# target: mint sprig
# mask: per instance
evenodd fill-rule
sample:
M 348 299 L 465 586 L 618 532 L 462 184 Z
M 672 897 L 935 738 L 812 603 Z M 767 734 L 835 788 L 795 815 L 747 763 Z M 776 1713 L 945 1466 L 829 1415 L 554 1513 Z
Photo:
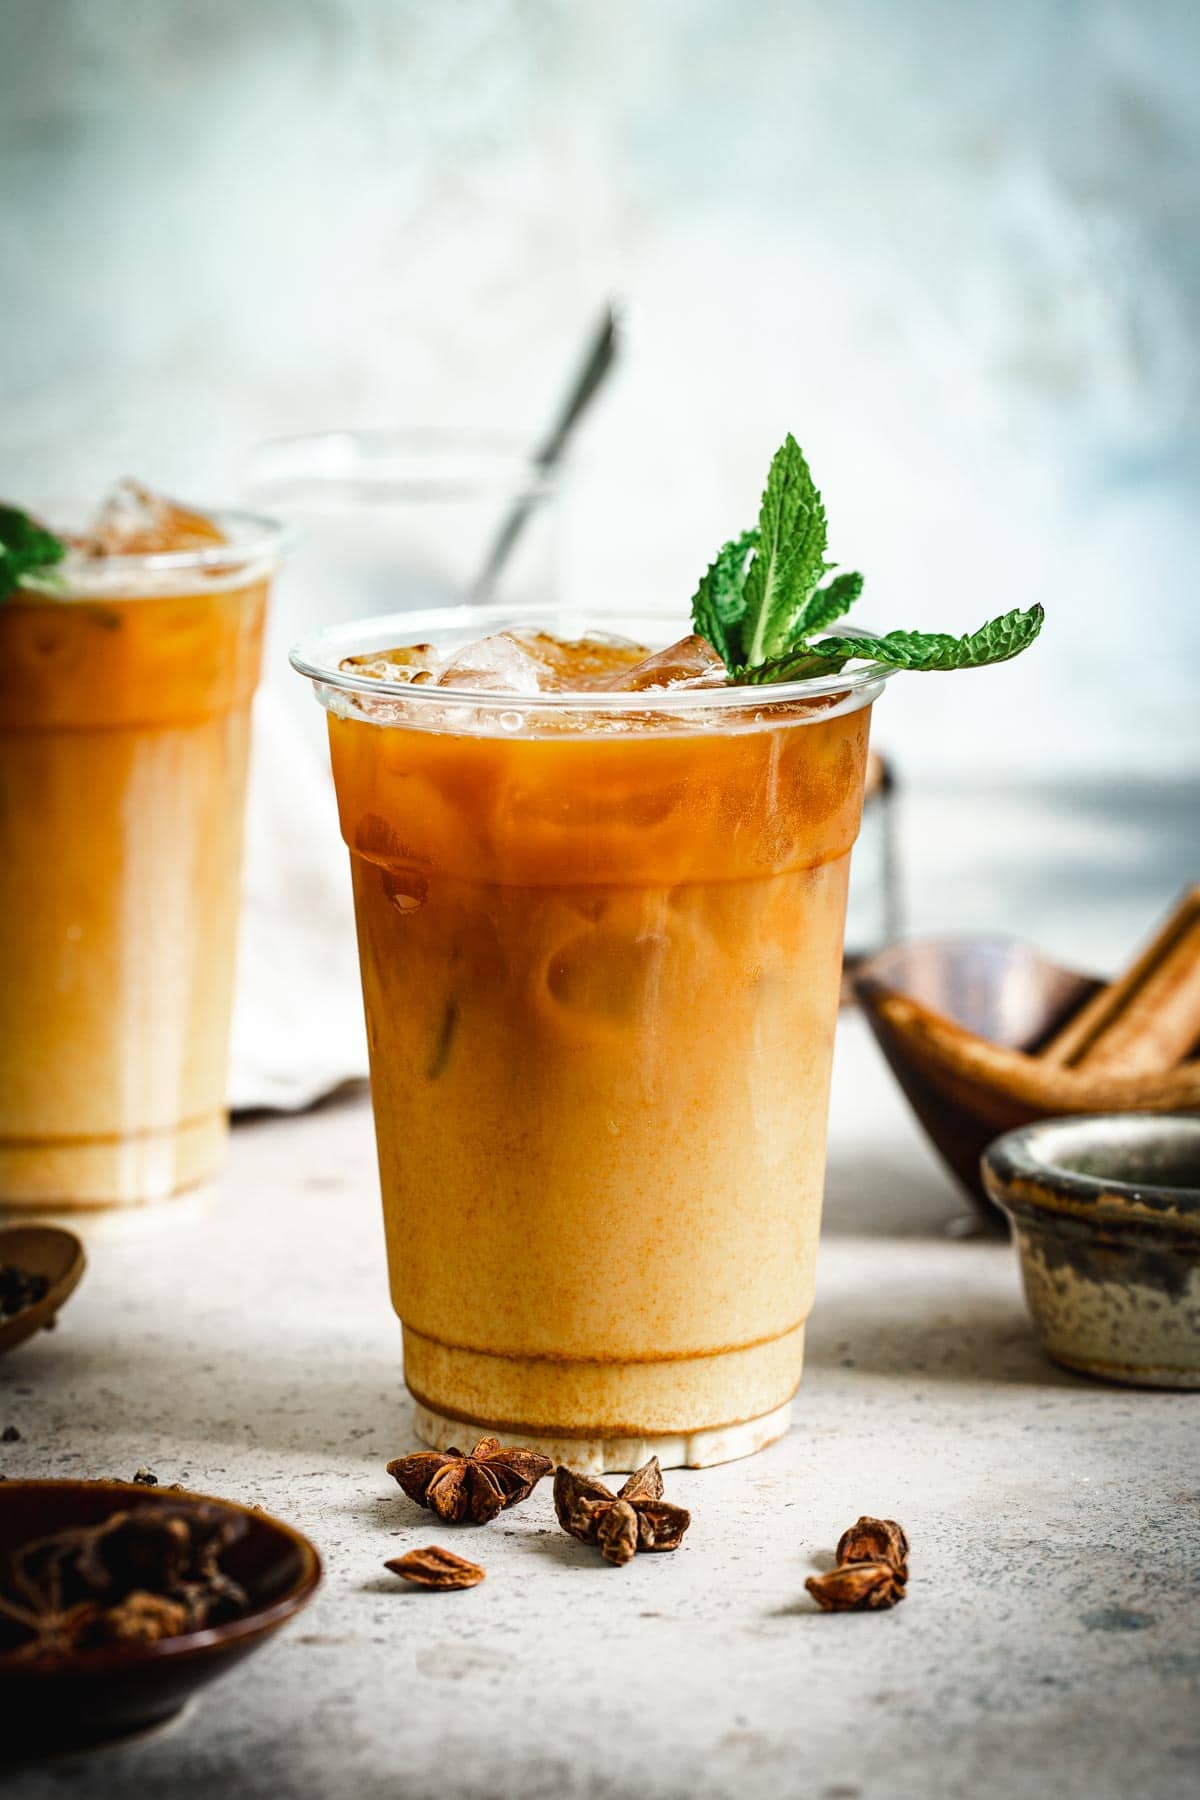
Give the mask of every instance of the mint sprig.
M 0 504 L 0 602 L 17 588 L 22 577 L 39 569 L 53 566 L 62 560 L 66 553 L 66 545 L 28 514 L 14 507 Z
M 865 581 L 857 571 L 824 578 L 835 565 L 826 560 L 827 528 L 824 506 L 800 448 L 790 433 L 772 462 L 761 504 L 758 527 L 725 544 L 701 581 L 692 602 L 693 627 L 720 655 L 733 682 L 758 685 L 838 673 L 848 660 L 868 659 L 897 669 L 943 671 L 1003 662 L 1020 653 L 1038 636 L 1044 618 L 1041 605 L 1011 611 L 965 636 L 897 630 L 880 637 L 842 635 L 817 637 L 844 616 L 861 593 Z

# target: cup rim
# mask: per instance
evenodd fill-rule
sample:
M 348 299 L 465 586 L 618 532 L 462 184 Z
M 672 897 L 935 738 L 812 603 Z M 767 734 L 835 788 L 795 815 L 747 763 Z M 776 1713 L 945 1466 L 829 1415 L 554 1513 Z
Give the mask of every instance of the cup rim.
M 17 590 L 33 597 L 63 601 L 96 597 L 152 598 L 183 589 L 185 576 L 204 576 L 204 587 L 239 585 L 276 569 L 295 543 L 295 529 L 269 515 L 241 508 L 199 509 L 225 533 L 226 541 L 189 549 L 99 556 L 92 558 L 74 557 L 23 577 Z M 38 511 L 54 527 L 64 525 L 66 517 L 80 514 L 66 505 L 51 503 Z
M 251 453 L 247 477 L 249 491 L 283 506 L 355 504 L 412 501 L 429 502 L 491 499 L 536 502 L 553 497 L 561 486 L 558 471 L 543 468 L 520 435 L 497 429 L 427 426 L 339 428 L 277 436 L 261 441 Z M 469 472 L 450 472 L 442 465 L 457 457 L 475 458 L 479 466 Z
M 1082 1208 L 1082 1217 L 1127 1220 L 1136 1216 L 1146 1222 L 1189 1222 L 1193 1230 L 1200 1221 L 1200 1187 L 1166 1183 L 1150 1176 L 1137 1182 L 1072 1167 L 1075 1158 L 1089 1149 L 1096 1151 L 1119 1135 L 1151 1146 L 1171 1137 L 1194 1138 L 1200 1151 L 1200 1118 L 1190 1114 L 1141 1112 L 1069 1115 L 1038 1120 L 1000 1135 L 983 1151 L 983 1170 L 994 1200 L 1009 1213 Z
M 682 635 L 679 609 L 641 605 L 597 618 L 551 602 L 522 605 L 464 603 L 364 618 L 308 634 L 290 648 L 290 666 L 316 684 L 319 698 L 340 694 L 364 696 L 380 701 L 401 701 L 414 707 L 414 723 L 422 710 L 470 708 L 475 714 L 519 710 L 524 713 L 585 715 L 639 714 L 672 715 L 719 712 L 774 712 L 786 705 L 829 696 L 843 696 L 845 705 L 821 710 L 821 720 L 868 704 L 876 698 L 895 668 L 873 660 L 837 674 L 763 686 L 702 687 L 630 691 L 548 690 L 533 695 L 386 681 L 348 671 L 339 665 L 349 655 L 420 642 L 443 633 L 468 631 L 479 638 L 506 629 L 558 628 L 577 637 L 602 632 L 636 620 Z M 856 635 L 877 635 L 856 628 Z

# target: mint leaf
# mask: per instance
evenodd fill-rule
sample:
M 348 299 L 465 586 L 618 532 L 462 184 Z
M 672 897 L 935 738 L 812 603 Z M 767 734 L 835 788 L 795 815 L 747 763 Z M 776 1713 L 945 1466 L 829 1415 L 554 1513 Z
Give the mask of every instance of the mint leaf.
M 893 631 L 880 638 L 835 636 L 824 639 L 814 649 L 824 658 L 839 659 L 839 663 L 855 657 L 872 659 L 902 669 L 925 671 L 946 671 L 1004 662 L 1019 654 L 1037 638 L 1043 624 L 1044 610 L 1039 603 L 1026 611 L 1014 610 L 988 622 L 975 632 L 958 638 L 946 634 Z
M 772 461 L 760 509 L 757 550 L 748 570 L 743 589 L 746 613 L 742 629 L 743 661 L 753 666 L 785 652 L 795 638 L 797 625 L 812 592 L 828 567 L 824 557 L 827 539 L 825 510 L 801 450 L 790 433 Z
M 845 615 L 860 595 L 864 584 L 864 578 L 859 572 L 849 572 L 837 576 L 810 595 L 797 622 L 794 635 L 798 638 L 806 638 L 815 632 L 826 628 Z
M 761 664 L 738 666 L 731 671 L 730 678 L 733 683 L 744 685 L 761 685 L 795 681 L 838 673 L 847 658 L 821 655 L 816 648 L 801 644 L 795 649 Z
M 741 627 L 745 612 L 744 586 L 746 558 L 757 542 L 758 532 L 751 530 L 725 544 L 702 578 L 692 602 L 692 617 L 695 630 L 717 650 L 730 669 L 741 659 Z
M 62 560 L 66 552 L 66 545 L 25 512 L 10 506 L 0 505 L 0 600 L 6 598 L 18 585 L 22 576 L 39 568 L 52 566 Z

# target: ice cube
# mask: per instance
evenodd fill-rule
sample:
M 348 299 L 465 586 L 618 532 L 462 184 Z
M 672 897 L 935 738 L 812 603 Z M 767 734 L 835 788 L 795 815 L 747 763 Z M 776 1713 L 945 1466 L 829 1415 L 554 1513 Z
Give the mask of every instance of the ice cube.
M 719 654 L 701 636 L 690 634 L 672 645 L 613 675 L 602 684 L 607 691 L 642 691 L 650 689 L 722 685 L 725 679 L 725 666 Z
M 431 680 L 441 660 L 433 644 L 420 644 L 412 646 L 401 646 L 381 651 L 350 656 L 341 660 L 338 667 L 344 672 L 381 681 L 419 684 Z
M 557 685 L 552 668 L 539 655 L 531 653 L 514 635 L 502 632 L 467 645 L 443 664 L 436 676 L 436 685 L 501 694 L 533 695 Z
M 662 932 L 641 932 L 634 936 L 602 927 L 595 931 L 582 933 L 558 946 L 546 963 L 544 975 L 547 992 L 555 1007 L 584 1020 L 616 1026 L 633 1024 L 651 1006 L 670 946 L 670 938 Z
M 568 690 L 587 690 L 604 687 L 619 672 L 634 667 L 650 654 L 646 647 L 623 637 L 598 633 L 571 640 L 561 639 L 543 632 L 517 630 L 506 635 L 539 661 L 545 671 L 542 686 Z
M 112 488 L 77 547 L 93 557 L 152 554 L 203 549 L 228 542 L 224 534 L 211 518 L 185 507 L 128 478 Z
M 463 646 L 447 656 L 428 644 L 404 646 L 346 657 L 339 665 L 343 671 L 381 681 L 434 685 L 521 697 L 552 691 L 600 692 L 714 684 L 724 680 L 724 666 L 716 652 L 699 637 L 691 636 L 655 655 L 633 640 L 598 633 L 567 641 L 536 630 L 516 629 L 495 634 Z

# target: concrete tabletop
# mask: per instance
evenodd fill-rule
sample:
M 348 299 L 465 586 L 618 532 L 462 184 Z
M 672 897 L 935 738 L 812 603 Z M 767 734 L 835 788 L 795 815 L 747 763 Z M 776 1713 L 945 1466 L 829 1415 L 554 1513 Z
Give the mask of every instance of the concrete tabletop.
M 25 1767 L 8 1785 L 21 1800 L 124 1795 L 507 1800 L 797 1796 L 819 1800 L 1195 1797 L 1200 1783 L 1200 1396 L 1109 1389 L 1053 1368 L 1031 1338 L 1010 1246 L 964 1226 L 968 1208 L 928 1152 L 857 1017 L 842 1020 L 837 1057 L 826 1220 L 807 1368 L 789 1437 L 750 1461 L 668 1476 L 667 1494 L 694 1510 L 683 1549 L 613 1570 L 555 1528 L 548 1485 L 484 1532 L 431 1526 L 386 1476 L 384 1462 L 414 1444 L 401 1380 L 398 1329 L 387 1307 L 369 1108 L 361 1094 L 302 1117 L 239 1125 L 225 1179 L 209 1194 L 86 1225 L 90 1269 L 58 1327 L 0 1363 L 0 1423 L 22 1434 L 0 1449 L 4 1475 L 131 1476 L 135 1470 L 267 1507 L 312 1535 L 326 1559 L 326 1584 L 306 1613 L 171 1727 L 125 1746 Z M 802 1585 L 861 1511 L 900 1519 L 913 1541 L 908 1599 L 890 1613 L 834 1616 L 816 1612 Z M 385 1557 L 440 1539 L 485 1562 L 489 1579 L 469 1592 L 433 1596 L 405 1589 L 381 1568 Z

